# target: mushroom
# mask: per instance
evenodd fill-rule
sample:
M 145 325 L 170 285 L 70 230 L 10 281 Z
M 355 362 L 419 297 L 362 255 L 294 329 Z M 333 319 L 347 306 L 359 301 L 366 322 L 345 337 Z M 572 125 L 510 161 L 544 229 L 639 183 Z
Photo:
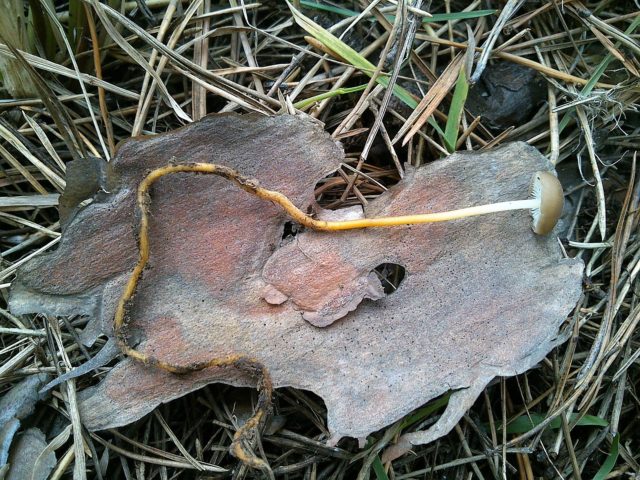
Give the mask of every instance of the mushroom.
M 183 172 L 189 172 L 218 175 L 237 184 L 242 189 L 264 200 L 276 203 L 295 221 L 306 227 L 322 231 L 334 231 L 378 227 L 385 227 L 440 222 L 512 210 L 530 210 L 532 217 L 532 230 L 539 235 L 545 235 L 553 230 L 561 214 L 563 207 L 563 192 L 561 184 L 551 172 L 539 171 L 534 174 L 529 189 L 530 199 L 501 202 L 459 209 L 443 212 L 398 216 L 335 221 L 315 219 L 295 206 L 287 196 L 279 192 L 263 188 L 254 180 L 246 177 L 226 166 L 208 163 L 185 163 L 183 164 L 170 164 L 152 171 L 143 179 L 138 188 L 138 204 L 143 214 L 143 230 L 147 228 L 148 192 L 152 184 L 165 175 Z
M 288 198 L 279 193 L 258 188 L 253 192 L 260 197 L 277 202 L 295 220 L 303 225 L 318 230 L 331 231 L 378 227 L 383 227 L 440 222 L 504 211 L 517 210 L 521 209 L 530 210 L 532 218 L 532 230 L 539 235 L 545 235 L 553 230 L 561 214 L 563 207 L 563 192 L 561 184 L 555 176 L 549 172 L 541 171 L 534 174 L 530 187 L 530 198 L 526 200 L 509 201 L 464 208 L 445 212 L 374 218 L 366 218 L 354 220 L 333 221 L 317 220 L 302 212 L 290 202 Z
M 564 202 L 564 197 L 562 187 L 556 176 L 548 172 L 542 171 L 536 173 L 533 178 L 530 189 L 530 197 L 540 204 L 531 207 L 532 223 L 532 228 L 534 232 L 540 235 L 545 235 L 552 231 L 559 219 L 562 213 Z

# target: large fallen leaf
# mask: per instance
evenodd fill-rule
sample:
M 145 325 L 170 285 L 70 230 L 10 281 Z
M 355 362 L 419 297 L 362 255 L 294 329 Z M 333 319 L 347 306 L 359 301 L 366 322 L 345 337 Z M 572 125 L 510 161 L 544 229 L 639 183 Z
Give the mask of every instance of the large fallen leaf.
M 558 343 L 558 330 L 580 295 L 582 262 L 564 258 L 554 236 L 538 237 L 530 231 L 528 213 L 520 211 L 439 224 L 329 233 L 306 231 L 283 244 L 282 235 L 287 218 L 277 207 L 263 202 L 218 177 L 181 174 L 161 178 L 151 191 L 151 258 L 135 299 L 129 332 L 143 351 L 178 364 L 206 361 L 217 355 L 243 353 L 258 358 L 270 371 L 275 385 L 309 389 L 324 398 L 328 408 L 328 425 L 334 441 L 345 435 L 362 438 L 441 394 L 453 391 L 446 411 L 429 431 L 410 433 L 404 440 L 421 444 L 448 432 L 494 376 L 519 374 L 537 363 Z M 147 171 L 170 162 L 213 162 L 231 166 L 265 186 L 285 193 L 304 210 L 313 205 L 314 184 L 336 168 L 343 157 L 341 149 L 315 124 L 301 117 L 213 116 L 172 133 L 125 143 L 107 170 L 106 187 L 67 224 L 58 251 L 26 264 L 13 284 L 10 306 L 17 313 L 41 311 L 51 314 L 86 314 L 92 317 L 87 339 L 102 332 L 110 336 L 114 307 L 137 256 L 134 192 Z M 457 154 L 407 173 L 405 180 L 367 206 L 366 216 L 429 212 L 525 197 L 533 171 L 552 169 L 547 160 L 531 147 L 518 142 L 489 152 Z M 147 367 L 127 358 L 115 366 L 101 383 L 80 393 L 82 417 L 89 429 L 110 428 L 136 420 L 160 404 L 215 381 L 251 386 L 252 379 L 232 369 L 213 369 L 182 376 Z M 362 299 L 380 297 L 370 273 L 382 263 L 402 264 L 407 275 L 396 292 L 375 301 Z
M 50 473 L 56 465 L 56 457 L 54 452 L 47 449 L 47 444 L 45 436 L 38 428 L 30 428 L 20 435 L 12 448 L 8 463 L 9 467 L 6 476 L 6 480 L 44 480 L 48 478 Z
M 44 394 L 39 393 L 40 388 L 49 379 L 49 375 L 44 373 L 31 375 L 16 384 L 7 392 L 0 397 L 0 469 L 5 467 L 7 463 L 12 442 L 21 425 L 21 421 L 30 416 L 34 411 L 36 403 L 44 398 Z M 2 478 L 2 470 L 0 470 L 0 478 Z
M 14 418 L 19 420 L 23 420 L 33 413 L 36 403 L 45 397 L 38 392 L 42 386 L 48 380 L 49 375 L 45 373 L 30 375 L 15 385 L 0 398 L 0 428 Z

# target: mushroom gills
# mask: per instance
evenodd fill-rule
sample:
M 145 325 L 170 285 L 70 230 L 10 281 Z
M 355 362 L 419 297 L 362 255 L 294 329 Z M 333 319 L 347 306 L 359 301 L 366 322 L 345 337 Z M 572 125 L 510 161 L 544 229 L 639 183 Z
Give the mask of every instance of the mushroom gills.
M 536 206 L 531 208 L 532 226 L 532 230 L 539 235 L 545 235 L 551 232 L 557 223 L 562 213 L 564 202 L 564 197 L 562 187 L 558 179 L 551 172 L 541 171 L 534 174 L 530 187 L 530 197 L 538 202 Z

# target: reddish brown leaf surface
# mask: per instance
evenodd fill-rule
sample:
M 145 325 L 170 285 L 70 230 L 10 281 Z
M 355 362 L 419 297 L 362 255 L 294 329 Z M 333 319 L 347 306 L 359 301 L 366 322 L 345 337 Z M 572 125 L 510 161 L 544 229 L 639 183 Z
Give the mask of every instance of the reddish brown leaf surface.
M 283 245 L 281 239 L 286 217 L 278 210 L 217 177 L 182 174 L 162 178 L 152 189 L 151 259 L 134 301 L 131 332 L 141 350 L 182 365 L 225 354 L 245 353 L 266 364 L 276 385 L 309 389 L 325 399 L 333 442 L 344 435 L 362 438 L 445 392 L 454 391 L 446 411 L 432 429 L 405 437 L 410 442 L 422 444 L 448 432 L 493 377 L 519 373 L 535 365 L 557 342 L 558 329 L 580 296 L 582 262 L 563 258 L 555 236 L 539 237 L 531 232 L 527 212 L 510 212 L 440 224 L 329 233 L 305 231 Z M 55 314 L 88 314 L 93 318 L 85 339 L 102 332 L 110 335 L 115 304 L 136 258 L 134 192 L 144 173 L 173 160 L 223 163 L 259 180 L 262 186 L 285 193 L 303 210 L 312 205 L 315 182 L 336 169 L 344 154 L 320 127 L 301 117 L 213 116 L 169 134 L 127 142 L 112 163 L 106 189 L 68 223 L 58 251 L 33 261 L 21 270 L 12 290 L 11 307 L 17 313 L 40 311 Z M 533 171 L 552 169 L 547 160 L 531 147 L 518 143 L 480 154 L 459 154 L 408 172 L 404 181 L 366 207 L 366 216 L 423 213 L 499 201 L 525 198 Z M 123 358 L 98 385 L 81 392 L 82 419 L 91 430 L 124 425 L 151 411 L 155 406 L 215 381 L 250 386 L 250 379 L 231 369 L 209 370 L 179 377 Z M 370 272 L 383 262 L 404 265 L 407 275 L 397 291 L 384 297 Z

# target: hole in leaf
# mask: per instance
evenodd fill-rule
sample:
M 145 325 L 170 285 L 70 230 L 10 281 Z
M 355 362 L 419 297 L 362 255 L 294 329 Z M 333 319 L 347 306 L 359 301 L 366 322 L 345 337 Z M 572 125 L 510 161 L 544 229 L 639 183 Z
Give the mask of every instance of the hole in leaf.
M 378 277 L 384 290 L 385 294 L 389 295 L 397 290 L 404 279 L 406 274 L 405 268 L 401 265 L 393 263 L 382 263 L 373 270 Z
M 300 229 L 300 225 L 292 221 L 285 222 L 283 231 L 281 239 L 284 243 L 286 243 L 291 240 L 298 234 Z

